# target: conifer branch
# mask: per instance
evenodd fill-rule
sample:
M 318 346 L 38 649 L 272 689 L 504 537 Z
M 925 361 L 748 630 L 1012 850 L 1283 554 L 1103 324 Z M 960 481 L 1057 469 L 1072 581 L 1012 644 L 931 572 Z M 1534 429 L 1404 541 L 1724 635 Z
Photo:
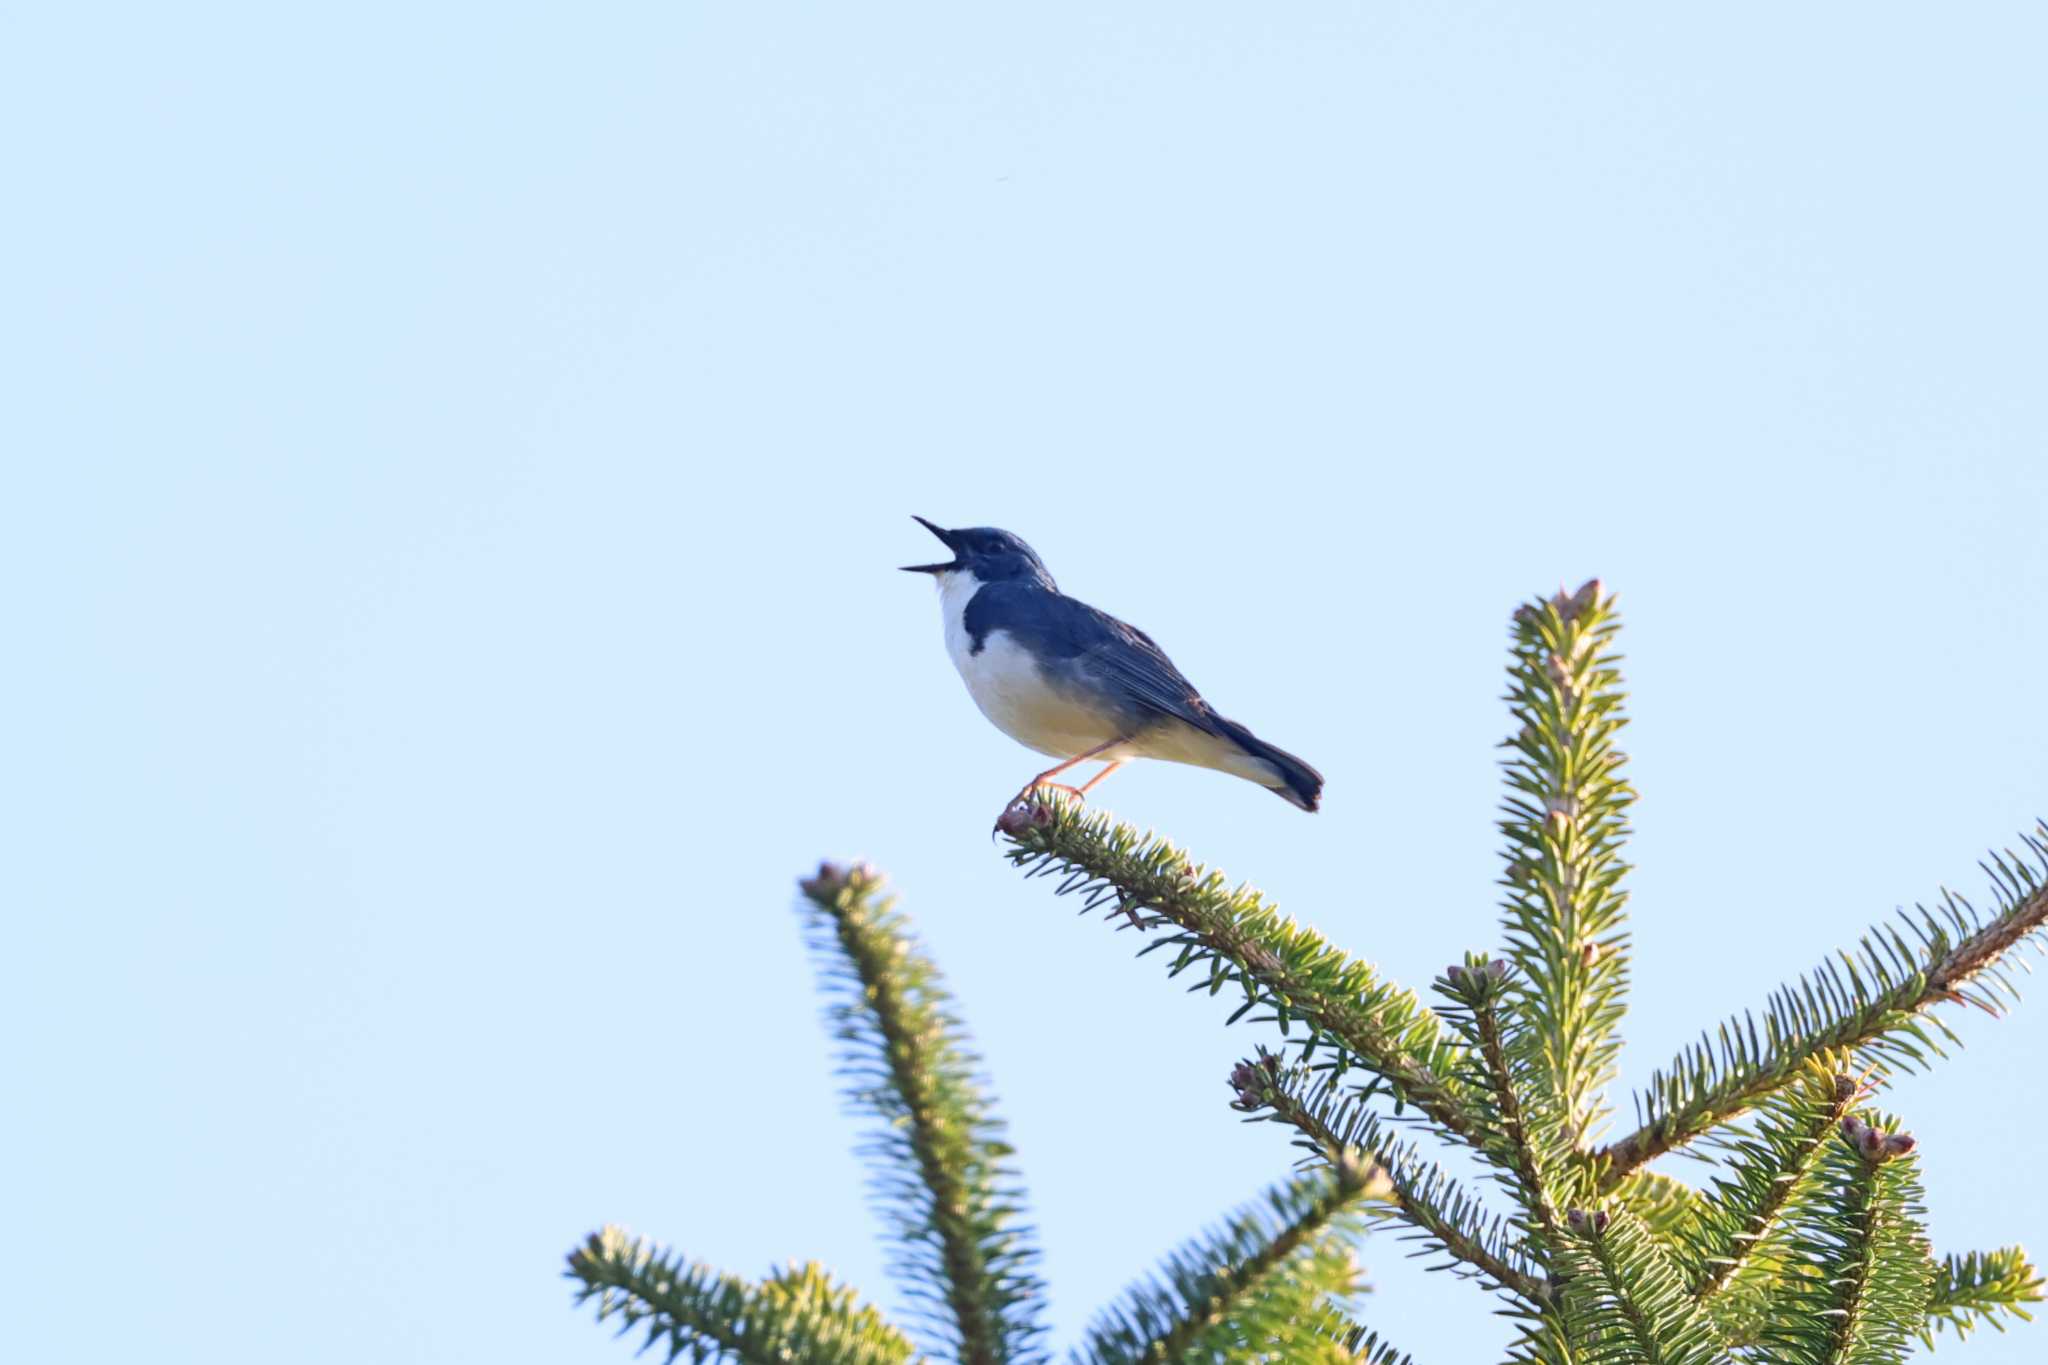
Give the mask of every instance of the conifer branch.
M 1783 1290 L 1772 1299 L 1763 1343 L 1770 1359 L 1792 1365 L 1885 1365 L 1903 1359 L 1911 1336 L 1924 1329 L 1932 1274 L 1921 1223 L 1924 1214 L 1911 1137 L 1897 1131 L 1896 1121 L 1877 1115 L 1868 1121 L 1853 1116 L 1842 1121 L 1836 1138 L 1825 1143 L 1813 1198 L 1802 1200 L 1793 1212 L 1789 1252 L 1779 1273 Z
M 1673 1179 L 1646 1170 L 1637 1170 L 1614 1188 L 1613 1197 L 1617 1204 L 1633 1213 L 1660 1242 L 1669 1247 L 1692 1235 L 1694 1227 L 1707 1208 L 1707 1201 L 1693 1188 Z
M 667 1359 L 687 1352 L 693 1361 L 719 1361 L 745 1365 L 780 1365 L 797 1358 L 811 1365 L 903 1365 L 915 1356 L 910 1342 L 816 1264 L 789 1266 L 756 1285 L 682 1257 L 608 1226 L 569 1254 L 566 1276 L 580 1283 L 577 1304 L 596 1298 L 598 1322 L 617 1317 L 621 1336 L 644 1324 L 648 1329 L 643 1351 L 665 1343 Z
M 841 1066 L 853 1109 L 882 1121 L 864 1151 L 882 1161 L 870 1188 L 894 1232 L 892 1265 L 943 1353 L 965 1365 L 995 1365 L 1036 1356 L 1042 1288 L 1031 1270 L 1037 1255 L 1020 1223 L 1022 1202 L 1003 1129 L 982 1092 L 966 1039 L 937 969 L 921 952 L 872 869 L 824 864 L 814 878 L 800 882 L 813 951 L 826 984 L 838 993 L 827 1014 L 842 1047 Z
M 1866 1171 L 1863 1178 L 1849 1186 L 1844 1222 L 1848 1231 L 1839 1265 L 1837 1309 L 1825 1358 L 1826 1365 L 1849 1365 L 1860 1353 L 1869 1329 L 1867 1318 L 1875 1306 L 1870 1293 L 1870 1281 L 1876 1265 L 1876 1220 L 1872 1205 L 1874 1172 Z
M 2005 969 L 2004 956 L 2039 933 L 2048 921 L 2048 823 L 2021 837 L 2031 856 L 1993 853 L 1985 868 L 1992 878 L 1997 909 L 1987 918 L 1951 892 L 1935 911 L 1922 907 L 1864 935 L 1858 952 L 1829 963 L 1772 996 L 1761 1021 L 1748 1014 L 1723 1023 L 1715 1040 L 1704 1037 L 1653 1077 L 1648 1090 L 1636 1098 L 1641 1127 L 1597 1154 L 1607 1186 L 1640 1165 L 1746 1112 L 1793 1078 L 1808 1061 L 1828 1051 L 1851 1050 L 1867 1066 L 1921 1067 L 1954 1036 L 1932 1010 L 1942 1003 L 1964 1003 L 2001 1015 L 2018 994 Z
M 1547 1240 L 1554 1242 L 1558 1230 L 1557 1213 L 1548 1194 L 1525 1123 L 1500 1038 L 1497 1020 L 1489 1013 L 1481 1024 L 1482 1049 L 1487 1073 L 1493 1084 L 1501 1116 L 1509 1168 L 1520 1187 L 1522 1201 Z
M 1623 849 L 1634 792 L 1620 774 L 1626 757 L 1615 744 L 1626 721 L 1615 640 L 1621 624 L 1612 599 L 1595 579 L 1576 591 L 1524 605 L 1514 613 L 1508 699 L 1518 732 L 1508 740 L 1501 830 L 1506 837 L 1504 923 L 1532 1049 L 1533 1078 L 1556 1106 L 1563 1132 L 1576 1147 L 1605 1113 L 1599 1097 L 1616 1072 L 1627 975 Z
M 1586 1356 L 1574 1343 L 1563 1309 L 1565 1297 L 1560 1294 L 1557 1311 L 1526 1320 L 1522 1325 L 1522 1335 L 1510 1346 L 1509 1365 L 1585 1365 Z
M 1451 966 L 1437 984 L 1452 1003 L 1443 1016 L 1470 1043 L 1491 1119 L 1481 1151 L 1501 1167 L 1501 1181 L 1523 1205 L 1524 1225 L 1554 1280 L 1564 1277 L 1551 1255 L 1559 1244 L 1559 1208 L 1563 1200 L 1589 1193 L 1572 1147 L 1559 1122 L 1560 1098 L 1540 1090 L 1540 1067 L 1530 1059 L 1540 1045 L 1525 1009 L 1518 1009 L 1511 1039 L 1500 1018 L 1503 1005 L 1525 1006 L 1529 996 L 1511 987 L 1511 969 L 1505 959 L 1468 958 L 1463 966 Z
M 1146 931 L 1168 925 L 1175 931 L 1145 948 L 1176 948 L 1169 975 L 1200 968 L 1198 987 L 1214 994 L 1235 985 L 1244 997 L 1232 1020 L 1263 1007 L 1285 1036 L 1297 1024 L 1307 1027 L 1300 1056 L 1310 1060 L 1319 1048 L 1335 1051 L 1343 1065 L 1360 1067 L 1386 1080 L 1396 1104 L 1410 1103 L 1453 1135 L 1476 1142 L 1473 1113 L 1458 1078 L 1464 1067 L 1462 1051 L 1413 993 L 1383 980 L 1370 966 L 1344 955 L 1314 931 L 1281 918 L 1274 907 L 1248 886 L 1226 890 L 1223 875 L 1194 865 L 1176 846 L 1061 798 L 1042 796 L 1008 811 L 999 827 L 1013 842 L 1006 856 L 1032 876 L 1059 875 L 1058 894 L 1080 893 L 1088 910 L 1109 907 Z
M 2015 1246 L 1992 1251 L 1947 1256 L 1937 1269 L 1929 1300 L 1927 1322 L 1920 1334 L 1931 1348 L 1935 1333 L 1945 1327 L 1953 1330 L 1959 1339 L 1966 1338 L 1973 1328 L 1988 1324 L 2002 1333 L 2006 1327 L 2001 1315 L 2032 1321 L 2025 1305 L 2043 1301 L 2044 1280 L 2027 1259 L 2023 1249 Z
M 1692 1302 L 1676 1266 L 1648 1230 L 1628 1210 L 1589 1212 L 1575 1209 L 1567 1212 L 1570 1235 L 1559 1247 L 1559 1260 L 1567 1268 L 1566 1297 L 1579 1316 L 1580 1358 L 1588 1365 L 1713 1365 L 1722 1354 L 1710 1323 Z
M 1808 1188 L 1812 1172 L 1861 1090 L 1853 1077 L 1837 1073 L 1827 1057 L 1811 1062 L 1796 1083 L 1763 1102 L 1764 1114 L 1754 1135 L 1735 1141 L 1732 1179 L 1716 1179 L 1714 1197 L 1702 1202 L 1689 1243 L 1690 1292 L 1704 1302 L 1719 1294 L 1779 1230 L 1787 1207 Z
M 1357 1228 L 1348 1210 L 1366 1196 L 1374 1183 L 1369 1169 L 1351 1161 L 1269 1190 L 1262 1201 L 1236 1214 L 1224 1229 L 1191 1242 L 1170 1255 L 1156 1276 L 1136 1285 L 1092 1327 L 1079 1354 L 1092 1365 L 1137 1365 L 1141 1362 L 1220 1362 L 1250 1359 L 1343 1360 L 1343 1348 L 1330 1305 L 1354 1295 L 1360 1286 L 1346 1237 Z
M 1348 1365 L 1415 1365 L 1413 1357 L 1400 1351 L 1376 1332 L 1359 1325 L 1348 1325 L 1337 1338 L 1344 1352 Z
M 1388 1136 L 1382 1117 L 1366 1106 L 1371 1095 L 1342 1089 L 1336 1077 L 1299 1067 L 1281 1070 L 1278 1058 L 1261 1050 L 1260 1059 L 1241 1063 L 1230 1077 L 1238 1098 L 1232 1107 L 1260 1119 L 1288 1124 L 1302 1136 L 1296 1142 L 1318 1160 L 1334 1164 L 1347 1158 L 1371 1164 L 1377 1174 L 1368 1193 L 1384 1199 L 1387 1210 L 1414 1229 L 1411 1236 L 1425 1244 L 1423 1254 L 1440 1253 L 1453 1259 L 1450 1267 L 1520 1299 L 1532 1310 L 1547 1298 L 1547 1285 L 1521 1253 L 1501 1216 L 1489 1211 L 1436 1164 L 1420 1156 L 1413 1145 Z

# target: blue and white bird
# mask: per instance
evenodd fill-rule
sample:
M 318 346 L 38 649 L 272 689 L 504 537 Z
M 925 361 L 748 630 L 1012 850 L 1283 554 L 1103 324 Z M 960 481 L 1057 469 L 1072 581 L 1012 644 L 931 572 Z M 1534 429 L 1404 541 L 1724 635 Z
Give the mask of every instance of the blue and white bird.
M 978 708 L 997 728 L 1027 747 L 1061 760 L 1026 784 L 1012 803 L 1045 786 L 1081 797 L 1131 757 L 1148 757 L 1214 769 L 1252 781 L 1306 811 L 1318 810 L 1323 780 L 1317 770 L 1216 713 L 1149 635 L 1062 592 L 1026 542 L 1006 531 L 990 528 L 946 529 L 917 517 L 953 554 L 951 561 L 904 567 L 934 577 L 940 594 L 946 647 Z M 1107 765 L 1078 788 L 1051 780 L 1090 759 Z

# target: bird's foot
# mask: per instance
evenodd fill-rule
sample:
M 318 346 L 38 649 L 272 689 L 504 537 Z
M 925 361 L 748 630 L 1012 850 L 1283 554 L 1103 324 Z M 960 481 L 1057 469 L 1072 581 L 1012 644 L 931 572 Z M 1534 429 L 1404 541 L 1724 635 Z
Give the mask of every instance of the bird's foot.
M 1052 804 L 1041 797 L 1041 793 L 1052 790 L 1069 793 L 1085 801 L 1085 796 L 1076 789 L 1063 784 L 1036 783 L 1022 791 L 1007 804 L 999 816 L 992 830 L 992 835 L 1002 833 L 1017 837 L 1034 828 L 1050 824 L 1053 818 Z
M 1014 838 L 1020 838 L 1031 830 L 1049 824 L 1052 819 L 1052 810 L 1046 803 L 1026 797 L 1019 797 L 1004 808 L 992 828 L 991 839 L 998 834 L 1006 834 Z
M 1087 795 L 1083 789 L 1065 784 L 1040 780 L 1036 780 L 1018 792 L 1005 806 L 1005 812 L 1022 807 L 1037 807 L 1045 804 L 1039 797 L 1039 793 L 1053 791 L 1065 793 L 1084 803 Z

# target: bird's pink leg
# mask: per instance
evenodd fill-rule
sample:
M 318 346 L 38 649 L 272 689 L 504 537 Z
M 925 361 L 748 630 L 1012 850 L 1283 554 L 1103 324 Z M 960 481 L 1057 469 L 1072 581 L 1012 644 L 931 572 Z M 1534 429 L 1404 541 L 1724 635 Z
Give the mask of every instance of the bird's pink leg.
M 1113 761 L 1084 786 L 1078 788 L 1065 784 L 1051 782 L 1050 779 L 1124 742 L 1124 737 L 1118 737 L 1074 757 L 1035 776 L 1008 804 L 1013 806 L 1027 798 L 1034 791 L 1044 787 L 1066 792 L 1085 800 L 1085 792 L 1109 772 L 1121 765 L 1121 761 Z
M 1096 774 L 1077 789 L 1077 794 L 1085 796 L 1088 791 L 1101 782 L 1124 764 L 1125 760 L 1112 760 Z

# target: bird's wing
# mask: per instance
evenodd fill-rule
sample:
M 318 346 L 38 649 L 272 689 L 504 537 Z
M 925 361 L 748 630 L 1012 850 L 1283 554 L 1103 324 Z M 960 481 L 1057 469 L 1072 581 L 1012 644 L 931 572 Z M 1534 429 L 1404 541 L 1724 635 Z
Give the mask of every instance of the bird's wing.
M 1215 730 L 1214 715 L 1198 691 L 1147 633 L 1099 610 L 1075 603 L 1100 623 L 1104 639 L 1083 656 L 1083 667 L 1122 685 L 1148 708 L 1187 722 L 1203 730 Z
M 1148 634 L 1076 599 L 1035 586 L 1005 584 L 983 587 L 973 606 L 991 608 L 990 615 L 1005 621 L 1005 628 L 1030 638 L 1022 640 L 1047 661 L 1106 683 L 1143 713 L 1174 718 L 1216 734 L 1217 719 L 1199 693 Z M 969 631 L 976 626 L 970 607 Z

